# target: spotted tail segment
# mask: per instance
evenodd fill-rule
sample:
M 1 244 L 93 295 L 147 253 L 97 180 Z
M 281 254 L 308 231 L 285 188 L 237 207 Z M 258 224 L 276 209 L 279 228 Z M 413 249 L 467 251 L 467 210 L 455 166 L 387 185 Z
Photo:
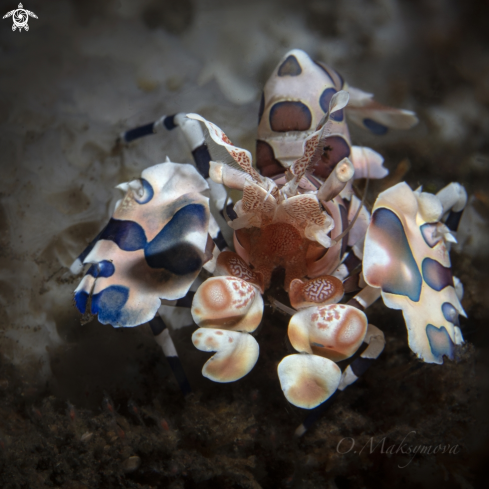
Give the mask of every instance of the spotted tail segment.
M 184 113 L 179 113 L 173 115 L 163 116 L 156 121 L 121 133 L 119 139 L 122 143 L 126 144 L 145 136 L 161 133 L 164 129 L 170 131 L 178 127 L 181 129 L 187 143 L 192 153 L 195 165 L 201 176 L 205 178 L 209 186 L 211 199 L 220 215 L 225 218 L 224 209 L 227 201 L 231 202 L 225 190 L 222 186 L 215 183 L 209 176 L 211 156 L 205 140 L 204 134 L 200 125 L 197 121 L 189 119 Z M 210 235 L 220 250 L 226 248 L 227 244 L 223 235 L 216 221 L 215 225 L 211 225 Z
M 175 378 L 183 394 L 187 395 L 191 392 L 191 388 L 180 360 L 168 328 L 158 313 L 153 319 L 149 321 L 149 324 L 153 333 L 155 340 L 162 349 L 165 356 L 173 372 Z
M 328 399 L 310 412 L 304 421 L 295 431 L 296 437 L 301 437 L 309 429 L 310 429 L 337 398 L 344 389 L 353 383 L 368 370 L 375 360 L 379 357 L 383 350 L 385 345 L 385 338 L 383 332 L 379 329 L 369 323 L 366 335 L 363 341 L 368 347 L 343 371 L 337 391 Z
M 260 107 L 257 139 L 256 164 L 262 175 L 270 177 L 281 174 L 297 160 L 303 157 L 303 141 L 320 128 L 329 109 L 331 100 L 341 91 L 349 92 L 349 104 L 333 113 L 325 125 L 320 147 L 324 150 L 315 155 L 313 173 L 315 177 L 325 179 L 338 162 L 348 157 L 353 163 L 358 150 L 351 146 L 349 133 L 346 122 L 346 115 L 357 125 L 377 135 L 385 134 L 389 128 L 408 129 L 418 122 L 412 111 L 384 106 L 376 101 L 371 94 L 349 86 L 333 68 L 313 60 L 303 50 L 295 49 L 285 54 L 264 86 Z M 380 156 L 368 148 L 367 159 L 372 160 Z M 382 178 L 374 172 L 370 171 L 370 178 Z M 360 178 L 360 171 L 356 178 Z

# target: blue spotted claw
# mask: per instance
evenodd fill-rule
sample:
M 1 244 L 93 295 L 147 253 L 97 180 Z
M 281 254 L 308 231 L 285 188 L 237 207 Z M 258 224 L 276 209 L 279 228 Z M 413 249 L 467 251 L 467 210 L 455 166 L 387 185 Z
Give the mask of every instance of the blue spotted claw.
M 466 316 L 456 292 L 448 250 L 454 238 L 446 225 L 440 221 L 447 210 L 444 200 L 435 195 L 417 191 L 413 192 L 406 183 L 400 183 L 380 194 L 373 208 L 371 221 L 365 239 L 363 270 L 365 280 L 370 286 L 380 288 L 384 302 L 389 308 L 402 310 L 408 331 L 409 344 L 412 351 L 425 362 L 442 364 L 444 356 L 454 360 L 455 346 L 464 342 L 459 325 L 459 315 Z
M 206 247 L 209 223 L 209 201 L 200 192 L 207 190 L 208 184 L 192 165 L 167 162 L 148 168 L 143 171 L 140 179 L 119 186 L 125 193 L 124 198 L 119 201 L 112 217 L 106 226 L 72 265 L 71 270 L 77 274 L 86 263 L 91 265 L 75 292 L 75 306 L 88 318 L 98 314 L 99 322 L 117 327 L 130 327 L 140 325 L 152 319 L 160 306 L 160 299 L 174 300 L 184 296 L 199 273 L 203 265 L 209 258 L 206 254 Z

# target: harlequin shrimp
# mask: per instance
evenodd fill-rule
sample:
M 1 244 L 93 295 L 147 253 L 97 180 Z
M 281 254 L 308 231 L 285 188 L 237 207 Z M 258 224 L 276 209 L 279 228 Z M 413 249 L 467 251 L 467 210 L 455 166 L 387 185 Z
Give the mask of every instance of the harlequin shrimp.
M 448 252 L 468 197 L 460 184 L 452 183 L 434 195 L 401 183 L 380 193 L 370 213 L 352 188 L 354 179 L 378 179 L 387 176 L 382 157 L 372 149 L 351 145 L 346 119 L 379 135 L 390 129 L 408 129 L 418 122 L 413 112 L 387 107 L 375 101 L 372 95 L 347 85 L 334 69 L 312 60 L 305 52 L 295 49 L 284 56 L 265 85 L 260 107 L 255 168 L 250 151 L 235 146 L 220 128 L 197 114 L 165 116 L 153 123 L 122 133 L 122 144 L 164 129 L 181 128 L 194 155 L 195 165 L 168 162 L 145 169 L 139 179 L 118 186 L 125 192 L 108 224 L 73 264 L 72 271 L 79 274 L 85 264 L 90 266 L 75 293 L 76 307 L 87 317 L 97 315 L 100 322 L 126 328 L 149 322 L 185 393 L 190 389 L 164 321 L 157 314 L 162 299 L 190 309 L 194 321 L 198 326 L 191 339 L 197 349 L 215 354 L 203 365 L 203 376 L 217 382 L 233 382 L 245 376 L 256 365 L 260 347 L 253 335 L 262 320 L 265 293 L 271 284 L 273 271 L 282 267 L 285 272 L 283 287 L 288 294 L 290 305 L 268 300 L 291 315 L 287 334 L 294 351 L 278 364 L 278 378 L 287 401 L 316 413 L 359 377 L 383 351 L 385 340 L 382 331 L 368 322 L 365 310 L 381 296 L 388 308 L 403 310 L 410 348 L 423 362 L 443 364 L 443 357 L 454 358 L 456 346 L 463 342 L 458 317 L 465 314 L 460 302 L 463 288 L 451 272 Z M 234 252 L 225 242 L 204 191 L 232 227 Z M 214 143 L 224 148 L 232 161 L 212 161 L 205 140 L 201 122 Z M 212 275 L 193 292 L 189 290 L 203 267 Z M 228 205 L 226 188 L 242 190 L 242 199 Z M 311 414 L 296 432 L 301 435 L 315 419 Z M 336 362 L 354 357 L 349 366 L 341 372 Z

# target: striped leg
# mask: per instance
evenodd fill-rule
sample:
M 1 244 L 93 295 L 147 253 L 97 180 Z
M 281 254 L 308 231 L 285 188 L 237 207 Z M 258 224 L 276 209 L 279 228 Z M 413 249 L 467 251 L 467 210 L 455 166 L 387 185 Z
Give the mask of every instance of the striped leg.
M 227 192 L 223 186 L 214 182 L 209 176 L 211 158 L 200 123 L 196 120 L 190 119 L 183 113 L 179 113 L 174 115 L 164 116 L 154 122 L 121 133 L 119 140 L 126 144 L 140 138 L 145 136 L 159 133 L 165 130 L 172 130 L 179 126 L 192 153 L 196 168 L 199 172 L 206 180 L 210 189 L 211 201 L 215 206 L 218 213 L 223 218 L 224 208 L 228 199 Z M 216 237 L 221 241 L 225 239 L 219 229 L 215 236 L 211 235 L 214 240 Z
M 351 293 L 357 292 L 365 285 L 361 277 L 361 259 L 356 256 L 353 251 L 350 251 L 343 260 L 341 265 L 345 266 L 347 274 L 346 278 L 343 282 L 344 290 L 346 294 Z
M 295 435 L 299 437 L 303 435 L 321 416 L 337 398 L 344 389 L 356 381 L 359 377 L 365 373 L 375 360 L 379 357 L 383 350 L 385 345 L 385 337 L 381 330 L 369 323 L 364 342 L 368 347 L 343 371 L 338 389 L 328 400 L 310 412 L 304 421 L 295 431 Z
M 338 390 L 342 391 L 357 380 L 360 376 L 364 374 L 372 364 L 381 354 L 385 346 L 385 338 L 383 332 L 372 324 L 369 324 L 364 343 L 368 345 L 361 355 L 352 362 L 345 370 L 342 375 L 342 378 Z
M 181 113 L 175 115 L 163 116 L 154 122 L 121 133 L 120 140 L 123 143 L 128 143 L 145 136 L 159 133 L 165 130 L 174 130 L 177 126 L 181 128 L 188 145 L 192 153 L 197 169 L 202 176 L 207 179 L 209 176 L 209 167 L 210 155 L 205 140 L 203 132 L 198 122 L 186 118 L 185 114 Z
M 156 341 L 160 346 L 172 370 L 180 389 L 184 395 L 188 395 L 191 391 L 190 385 L 188 381 L 168 329 L 166 325 L 158 313 L 149 323 Z

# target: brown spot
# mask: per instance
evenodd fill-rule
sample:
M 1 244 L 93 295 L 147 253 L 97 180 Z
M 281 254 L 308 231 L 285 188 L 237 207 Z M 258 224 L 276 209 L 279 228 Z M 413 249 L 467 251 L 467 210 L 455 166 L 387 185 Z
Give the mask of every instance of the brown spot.
M 305 131 L 311 128 L 312 116 L 310 109 L 303 103 L 298 101 L 282 101 L 274 104 L 270 110 L 269 119 L 271 129 L 275 132 Z
M 257 167 L 260 171 L 263 176 L 271 177 L 285 172 L 285 169 L 275 157 L 273 149 L 269 144 L 260 140 L 256 140 L 256 163 Z
M 201 295 L 201 301 L 206 307 L 212 311 L 217 311 L 226 309 L 231 300 L 231 296 L 224 283 L 220 280 L 208 280 L 200 287 Z
M 347 141 L 341 136 L 330 136 L 324 140 L 323 153 L 314 166 L 313 175 L 325 179 L 328 177 L 335 167 L 338 162 L 350 155 L 350 147 Z
M 296 403 L 302 405 L 312 405 L 316 404 L 329 395 L 327 386 L 323 380 L 317 377 L 307 377 L 303 376 L 298 378 L 296 383 L 288 390 L 288 397 L 292 399 Z
M 246 229 L 243 228 L 235 231 L 235 237 L 239 244 L 247 251 L 249 251 L 251 247 L 251 242 L 250 237 L 246 230 Z
M 223 335 L 223 332 L 221 331 L 216 331 L 215 334 L 218 335 Z
M 234 341 L 232 337 L 229 337 L 228 340 L 229 343 L 232 343 Z

